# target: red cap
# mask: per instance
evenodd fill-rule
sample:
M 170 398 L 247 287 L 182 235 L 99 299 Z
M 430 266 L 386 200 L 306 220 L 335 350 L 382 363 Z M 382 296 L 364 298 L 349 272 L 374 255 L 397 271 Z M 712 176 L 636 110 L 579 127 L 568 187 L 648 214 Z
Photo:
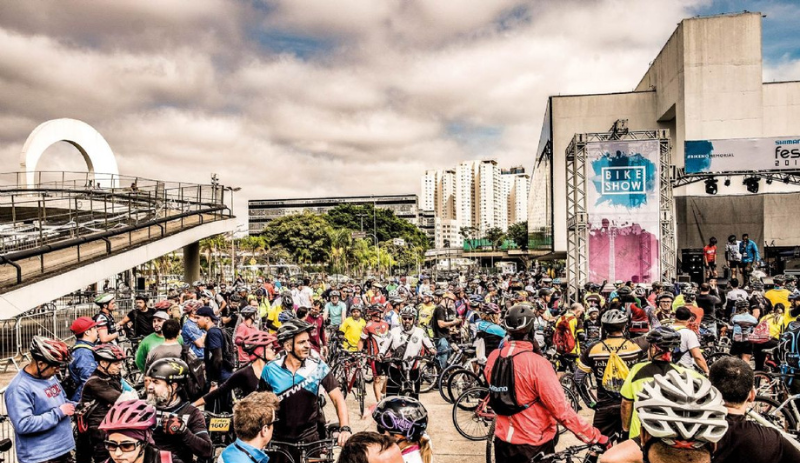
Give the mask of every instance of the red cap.
M 85 332 L 93 327 L 97 326 L 97 323 L 89 317 L 83 316 L 85 317 L 80 317 L 75 320 L 70 327 L 70 330 L 77 336 L 81 335 Z

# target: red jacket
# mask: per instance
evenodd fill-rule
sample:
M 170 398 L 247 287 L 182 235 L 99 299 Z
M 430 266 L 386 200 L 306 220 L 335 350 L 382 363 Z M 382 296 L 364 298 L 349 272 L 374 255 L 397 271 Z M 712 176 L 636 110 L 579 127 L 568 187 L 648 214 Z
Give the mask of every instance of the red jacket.
M 537 354 L 523 354 L 514 358 L 514 372 L 516 388 L 516 398 L 519 403 L 530 403 L 537 399 L 539 400 L 527 409 L 510 417 L 497 415 L 495 437 L 511 444 L 524 444 L 538 446 L 553 440 L 557 431 L 557 423 L 561 423 L 585 443 L 595 443 L 602 436 L 599 431 L 577 415 L 565 398 L 562 387 L 552 366 L 545 358 Z M 524 341 L 513 341 L 508 343 L 501 349 L 496 349 L 489 355 L 484 372 L 486 378 L 490 378 L 493 366 L 499 355 L 505 357 L 523 350 L 532 350 L 532 343 Z

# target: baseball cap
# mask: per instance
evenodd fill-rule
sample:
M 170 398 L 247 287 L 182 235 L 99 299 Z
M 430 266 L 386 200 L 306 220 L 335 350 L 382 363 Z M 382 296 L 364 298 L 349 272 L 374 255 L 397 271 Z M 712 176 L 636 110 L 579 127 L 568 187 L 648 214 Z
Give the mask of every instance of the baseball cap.
M 70 331 L 77 336 L 81 335 L 88 330 L 98 325 L 92 318 L 84 316 L 78 318 L 72 323 L 70 327 Z
M 167 320 L 169 319 L 169 315 L 164 311 L 158 310 L 160 311 L 155 312 L 153 316 L 153 318 L 157 318 L 165 320 Z
M 217 316 L 214 312 L 212 308 L 208 306 L 204 306 L 202 307 L 196 311 L 196 315 L 199 316 L 205 316 L 210 318 L 214 321 L 218 321 L 219 318 Z

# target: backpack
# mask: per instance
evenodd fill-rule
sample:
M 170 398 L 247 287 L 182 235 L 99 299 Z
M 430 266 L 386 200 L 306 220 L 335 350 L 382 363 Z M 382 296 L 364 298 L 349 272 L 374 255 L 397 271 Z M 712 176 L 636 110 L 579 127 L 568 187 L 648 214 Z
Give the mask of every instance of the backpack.
M 629 369 L 627 365 L 618 354 L 619 350 L 623 347 L 626 341 L 621 344 L 615 351 L 609 348 L 604 341 L 600 341 L 609 353 L 609 358 L 605 368 L 601 383 L 602 387 L 607 391 L 615 394 L 619 394 L 623 384 L 629 373 Z
M 77 391 L 80 386 L 77 380 L 73 377 L 71 372 L 68 366 L 62 376 L 61 385 L 68 399 L 70 399 Z M 90 349 L 93 347 L 86 344 L 77 344 L 70 349 L 71 355 L 76 349 L 83 348 Z
M 767 316 L 761 320 L 752 332 L 749 337 L 749 341 L 754 344 L 762 344 L 767 342 L 771 339 L 769 325 L 767 321 Z
M 639 308 L 635 303 L 626 303 L 626 310 L 629 315 L 629 332 L 636 334 L 644 334 L 650 331 L 650 326 L 648 314 L 644 308 Z
M 800 323 L 796 322 L 793 322 L 788 325 L 785 332 L 781 336 L 779 342 L 779 351 L 781 360 L 794 370 L 800 368 Z
M 184 389 L 190 401 L 195 401 L 203 396 L 206 390 L 206 386 L 205 365 L 202 359 L 197 358 L 190 348 L 188 342 L 183 345 L 181 350 L 180 359 L 186 363 L 189 369 L 184 385 Z
M 498 415 L 505 416 L 512 416 L 527 409 L 539 400 L 539 398 L 528 404 L 520 405 L 516 397 L 515 376 L 513 359 L 517 356 L 526 353 L 534 353 L 529 350 L 525 350 L 507 357 L 499 356 L 492 368 L 490 376 L 489 387 L 489 404 L 494 412 Z
M 553 335 L 553 343 L 558 354 L 569 354 L 575 349 L 576 341 L 571 329 L 570 328 L 570 321 L 575 317 L 565 315 L 560 318 L 556 325 L 554 334 Z
M 224 340 L 223 353 L 223 367 L 230 371 L 235 371 L 237 365 L 238 353 L 232 337 L 232 330 L 224 328 L 221 328 Z

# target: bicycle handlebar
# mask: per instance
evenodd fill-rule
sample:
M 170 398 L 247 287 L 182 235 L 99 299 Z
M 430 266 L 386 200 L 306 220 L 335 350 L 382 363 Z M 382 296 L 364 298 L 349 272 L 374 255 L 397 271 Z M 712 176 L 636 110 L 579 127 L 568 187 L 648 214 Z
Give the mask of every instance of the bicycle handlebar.
M 562 451 L 549 454 L 541 452 L 535 456 L 532 461 L 534 462 L 550 460 L 558 461 L 567 460 L 581 452 L 588 450 L 599 454 L 605 451 L 604 447 L 597 444 L 583 444 L 585 445 L 572 446 L 567 448 Z

